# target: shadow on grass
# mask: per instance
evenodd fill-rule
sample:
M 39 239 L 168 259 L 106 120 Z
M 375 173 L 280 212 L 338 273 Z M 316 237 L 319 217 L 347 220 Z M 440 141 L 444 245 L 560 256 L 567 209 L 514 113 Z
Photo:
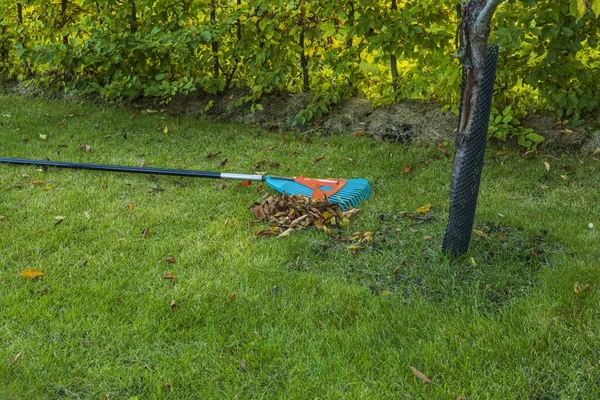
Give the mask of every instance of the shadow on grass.
M 421 215 L 381 215 L 379 229 L 373 233 L 373 240 L 361 241 L 365 232 L 356 232 L 350 235 L 339 234 L 328 239 L 313 242 L 301 253 L 297 254 L 288 265 L 289 270 L 336 274 L 367 287 L 375 295 L 388 295 L 401 296 L 403 302 L 419 301 L 449 306 L 459 304 L 470 307 L 478 312 L 495 313 L 515 299 L 526 296 L 537 282 L 537 277 L 543 267 L 551 267 L 551 255 L 566 251 L 560 244 L 549 240 L 547 232 L 529 232 L 521 227 L 504 226 L 491 222 L 485 222 L 476 227 L 469 253 L 463 257 L 455 258 L 441 253 L 439 240 L 424 234 L 424 231 L 433 232 L 435 237 L 440 238 L 444 223 L 435 214 Z

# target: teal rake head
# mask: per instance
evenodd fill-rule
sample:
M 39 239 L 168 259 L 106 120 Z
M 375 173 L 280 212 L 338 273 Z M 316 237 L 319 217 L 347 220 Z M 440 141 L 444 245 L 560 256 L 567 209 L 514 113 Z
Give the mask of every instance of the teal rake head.
M 315 199 L 327 199 L 331 202 L 339 205 L 344 209 L 351 207 L 355 208 L 370 196 L 371 190 L 369 183 L 364 179 L 315 179 L 307 178 L 303 175 L 295 178 L 288 178 L 265 176 L 264 181 L 273 189 L 279 192 L 289 195 L 303 195 Z

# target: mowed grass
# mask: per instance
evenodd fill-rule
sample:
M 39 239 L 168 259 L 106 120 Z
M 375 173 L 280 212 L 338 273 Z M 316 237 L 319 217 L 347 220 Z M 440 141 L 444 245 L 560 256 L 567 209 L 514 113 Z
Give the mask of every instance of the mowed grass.
M 156 113 L 149 114 L 78 103 L 0 96 L 0 156 L 251 173 L 259 160 L 267 161 L 258 171 L 281 175 L 368 178 L 374 192 L 347 229 L 328 234 L 311 228 L 282 239 L 254 237 L 253 233 L 265 224 L 255 224 L 249 206 L 271 190 L 260 185 L 243 186 L 239 182 L 0 165 L 0 359 L 0 399 L 108 398 L 113 399 L 280 398 L 518 398 L 547 399 L 600 397 L 599 231 L 600 221 L 600 161 L 576 156 L 521 159 L 515 151 L 495 158 L 495 149 L 488 150 L 475 227 L 489 237 L 474 236 L 468 256 L 455 258 L 441 254 L 440 247 L 448 210 L 448 192 L 452 159 L 437 148 L 392 144 L 349 135 L 325 137 L 267 132 L 250 127 Z M 373 231 L 374 240 L 354 254 L 347 239 L 356 231 Z M 31 281 L 18 274 L 25 269 L 40 269 L 46 275 Z M 433 206 L 420 220 L 404 216 L 429 203 Z M 424 385 L 408 367 L 422 371 L 433 383 Z M 177 275 L 177 280 L 163 280 L 165 271 Z M 414 173 L 400 174 L 404 166 L 415 167 Z

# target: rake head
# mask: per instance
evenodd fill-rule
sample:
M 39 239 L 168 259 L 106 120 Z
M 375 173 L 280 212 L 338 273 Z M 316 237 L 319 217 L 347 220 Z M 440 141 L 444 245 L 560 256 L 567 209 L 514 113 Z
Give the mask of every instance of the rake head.
M 295 178 L 285 178 L 266 176 L 264 179 L 271 188 L 279 192 L 289 195 L 302 195 L 317 199 L 327 199 L 331 202 L 339 205 L 344 209 L 351 207 L 356 207 L 370 196 L 371 190 L 369 183 L 364 179 L 315 179 L 307 178 L 303 175 Z

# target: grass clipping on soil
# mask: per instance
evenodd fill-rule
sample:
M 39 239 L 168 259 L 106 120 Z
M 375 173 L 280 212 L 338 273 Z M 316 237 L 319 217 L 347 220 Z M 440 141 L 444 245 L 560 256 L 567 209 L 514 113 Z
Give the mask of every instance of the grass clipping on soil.
M 260 203 L 256 203 L 251 206 L 252 212 L 259 220 L 269 222 L 270 228 L 256 231 L 255 236 L 276 236 L 280 238 L 288 236 L 296 230 L 312 226 L 331 234 L 331 227 L 345 227 L 349 225 L 351 217 L 359 213 L 358 209 L 350 209 L 344 212 L 338 204 L 331 203 L 328 199 L 314 199 L 304 196 L 295 195 L 291 196 L 284 194 L 280 196 L 271 196 Z

